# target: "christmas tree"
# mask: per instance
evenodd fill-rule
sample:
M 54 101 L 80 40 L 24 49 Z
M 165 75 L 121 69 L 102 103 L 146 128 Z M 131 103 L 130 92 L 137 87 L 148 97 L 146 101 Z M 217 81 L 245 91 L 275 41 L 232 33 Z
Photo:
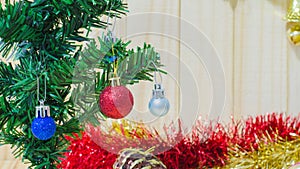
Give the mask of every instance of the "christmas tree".
M 127 49 L 129 43 L 115 38 L 110 32 L 99 39 L 100 45 L 96 45 L 96 40 L 89 38 L 89 33 L 94 29 L 104 29 L 110 24 L 106 18 L 119 18 L 125 15 L 127 11 L 126 4 L 119 0 L 36 0 L 32 1 L 22 0 L 13 3 L 7 0 L 0 9 L 0 52 L 3 58 L 8 61 L 13 61 L 15 63 L 0 61 L 0 126 L 1 130 L 0 139 L 0 144 L 11 144 L 16 157 L 21 156 L 30 162 L 32 168 L 54 168 L 59 162 L 68 143 L 64 136 L 74 133 L 79 133 L 82 128 L 79 122 L 80 119 L 84 122 L 100 115 L 103 119 L 108 118 L 99 111 L 97 95 L 109 84 L 108 76 L 113 72 L 119 75 L 123 85 L 136 83 L 140 80 L 152 80 L 150 72 L 156 69 L 148 63 L 154 63 L 160 67 L 159 56 L 150 45 L 145 45 L 141 48 L 137 48 L 137 52 L 132 49 Z M 56 125 L 56 131 L 50 139 L 42 137 L 38 139 L 32 133 L 32 124 L 36 114 L 36 107 L 41 100 L 47 104 L 51 113 Z M 97 101 L 91 103 L 86 100 L 78 99 L 77 95 L 87 95 Z M 84 51 L 82 46 L 85 41 L 91 41 Z M 79 118 L 75 113 L 82 110 L 86 112 Z M 101 69 L 103 71 L 88 73 L 95 68 Z M 94 85 L 85 85 L 92 81 Z M 75 70 L 77 77 L 72 77 Z M 118 70 L 115 69 L 118 64 Z

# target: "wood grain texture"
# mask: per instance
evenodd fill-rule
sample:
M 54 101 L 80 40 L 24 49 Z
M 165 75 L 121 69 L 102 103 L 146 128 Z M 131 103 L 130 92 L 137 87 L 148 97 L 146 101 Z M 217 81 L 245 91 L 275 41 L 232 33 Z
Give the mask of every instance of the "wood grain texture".
M 179 88 L 178 84 L 179 74 L 179 64 L 178 60 L 180 56 L 180 45 L 176 37 L 180 37 L 180 22 L 176 18 L 180 17 L 180 0 L 163 0 L 165 1 L 157 0 L 146 1 L 134 0 L 128 0 L 128 5 L 130 12 L 128 16 L 121 20 L 119 25 L 125 25 L 126 29 L 126 34 L 122 35 L 123 39 L 131 40 L 130 48 L 134 48 L 137 46 L 142 46 L 144 42 L 148 43 L 154 46 L 156 50 L 160 53 L 162 63 L 166 66 L 162 68 L 170 73 L 167 75 L 163 75 L 163 87 L 165 88 L 166 94 L 170 102 L 171 106 L 169 113 L 165 117 L 157 119 L 155 116 L 152 116 L 148 109 L 148 103 L 152 96 L 153 83 L 149 82 L 142 82 L 133 86 L 128 86 L 134 94 L 135 102 L 134 111 L 130 114 L 128 118 L 135 121 L 143 121 L 147 123 L 151 126 L 161 126 L 165 123 L 168 124 L 172 121 L 175 121 L 178 116 L 179 106 L 177 106 L 179 101 Z
M 194 76 L 197 82 L 197 87 L 199 91 L 199 102 L 197 103 L 199 106 L 199 112 L 192 112 L 197 113 L 204 118 L 210 118 L 211 121 L 219 116 L 221 121 L 228 121 L 233 112 L 232 105 L 232 80 L 233 42 L 233 33 L 232 28 L 233 16 L 233 12 L 229 3 L 225 1 L 215 0 L 208 1 L 204 0 L 192 0 L 188 2 L 181 1 L 181 17 L 197 28 L 198 32 L 204 35 L 211 44 L 217 54 L 216 56 L 211 53 L 205 53 L 205 49 L 201 49 L 197 56 L 193 55 L 192 51 L 185 46 L 181 44 L 181 58 L 193 71 Z M 224 73 L 215 78 L 223 79 L 225 75 L 225 86 L 226 98 L 225 102 L 220 98 L 215 97 L 222 97 L 216 94 L 220 91 L 213 86 L 222 85 L 220 84 L 213 84 L 212 77 L 214 72 L 210 72 L 211 68 L 222 71 Z M 200 47 L 208 42 L 200 42 L 194 38 L 195 35 L 189 33 L 189 25 L 181 25 L 181 33 L 182 39 L 187 39 L 189 46 L 194 46 L 197 48 L 202 48 Z M 209 63 L 217 56 L 217 60 L 223 65 L 219 66 L 213 63 Z M 217 105 L 213 102 L 220 102 L 217 106 L 224 106 L 223 110 L 219 107 L 210 107 Z M 197 59 L 202 60 L 197 63 Z
M 287 56 L 286 56 L 288 60 L 288 80 L 287 78 L 288 84 L 287 89 L 288 101 L 287 110 L 288 114 L 294 115 L 298 115 L 300 111 L 299 97 L 300 95 L 300 78 L 299 74 L 300 70 L 300 48 L 298 47 L 296 47 L 290 44 L 288 44 L 287 49 Z
M 299 115 L 300 106 L 299 102 L 300 88 L 299 89 L 300 83 L 300 78 L 299 74 L 300 68 L 300 47 L 296 47 L 290 44 L 288 44 L 287 47 L 288 73 L 287 71 L 288 76 L 287 80 L 288 84 L 287 89 L 288 99 L 287 112 L 290 114 L 295 115 Z
M 3 145 L 5 146 L 0 146 L 0 168 L 3 169 L 24 169 L 28 168 L 28 165 L 23 164 L 21 158 L 17 158 L 16 160 L 12 154 L 12 150 L 11 150 L 9 145 Z
M 234 94 L 234 112 L 238 113 L 243 116 L 261 114 L 267 112 L 287 112 L 287 57 L 287 48 L 288 44 L 285 32 L 285 22 L 283 18 L 285 14 L 285 9 L 287 2 L 276 0 L 272 1 L 250 0 L 252 1 L 241 0 L 238 4 L 235 13 L 235 22 L 234 65 L 234 70 L 233 74 L 234 82 L 233 86 Z

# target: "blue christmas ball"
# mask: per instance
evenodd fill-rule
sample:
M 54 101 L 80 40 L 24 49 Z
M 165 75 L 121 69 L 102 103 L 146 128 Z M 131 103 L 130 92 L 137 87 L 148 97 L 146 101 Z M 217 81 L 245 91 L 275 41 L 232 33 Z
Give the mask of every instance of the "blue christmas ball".
M 32 121 L 31 128 L 33 135 L 37 138 L 41 140 L 47 140 L 51 138 L 55 133 L 56 129 L 56 125 L 54 120 L 52 119 L 54 118 L 48 117 L 47 116 L 43 118 L 40 117 L 36 118 Z
M 166 115 L 168 113 L 170 106 L 168 99 L 167 99 L 164 97 L 158 97 L 160 98 L 153 97 L 150 101 L 148 106 L 151 113 L 155 116 L 161 117 L 162 116 Z

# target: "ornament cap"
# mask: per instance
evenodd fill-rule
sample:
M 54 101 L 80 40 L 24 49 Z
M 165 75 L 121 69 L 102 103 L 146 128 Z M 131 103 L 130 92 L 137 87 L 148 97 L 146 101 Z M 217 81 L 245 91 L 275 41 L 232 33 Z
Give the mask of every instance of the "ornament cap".
M 36 118 L 41 117 L 41 118 L 50 117 L 50 108 L 49 106 L 45 106 L 43 101 L 41 101 L 39 106 L 36 106 Z
M 165 92 L 161 84 L 154 84 L 153 94 L 152 92 L 153 97 L 157 98 L 161 98 L 165 97 Z
M 290 0 L 289 8 L 287 13 L 286 20 L 289 22 L 300 22 L 300 1 L 298 0 Z
M 119 86 L 121 86 L 120 79 L 120 77 L 116 76 L 113 77 L 109 79 L 112 87 Z

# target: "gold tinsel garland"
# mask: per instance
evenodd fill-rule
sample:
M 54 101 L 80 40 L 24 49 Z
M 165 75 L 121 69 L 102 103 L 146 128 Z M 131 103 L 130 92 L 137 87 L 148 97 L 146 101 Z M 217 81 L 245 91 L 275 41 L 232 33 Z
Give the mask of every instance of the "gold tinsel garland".
M 294 141 L 287 141 L 279 138 L 277 142 L 268 142 L 262 141 L 259 145 L 259 149 L 255 151 L 251 152 L 245 151 L 239 147 L 235 146 L 229 150 L 229 160 L 226 166 L 222 167 L 224 169 L 287 169 L 291 166 L 299 162 L 300 162 L 300 137 L 296 137 Z

